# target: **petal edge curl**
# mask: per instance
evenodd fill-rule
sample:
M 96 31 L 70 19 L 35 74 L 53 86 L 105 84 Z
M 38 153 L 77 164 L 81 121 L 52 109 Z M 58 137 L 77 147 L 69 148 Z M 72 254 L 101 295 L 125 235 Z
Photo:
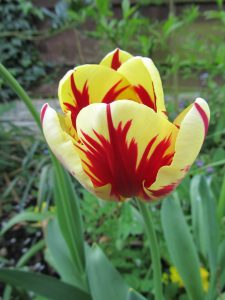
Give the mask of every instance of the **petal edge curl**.
M 168 194 L 177 187 L 185 175 L 188 171 L 195 160 L 202 146 L 208 127 L 210 117 L 210 113 L 208 105 L 205 100 L 201 98 L 197 98 L 195 102 L 177 117 L 175 121 L 180 124 L 180 127 L 175 144 L 175 152 L 173 160 L 170 166 L 162 167 L 159 171 L 155 182 L 152 186 L 148 188 L 148 194 L 156 197 L 162 197 Z
M 83 170 L 80 158 L 73 141 L 72 137 L 68 134 L 66 129 L 66 125 L 64 121 L 63 116 L 58 115 L 55 110 L 51 108 L 48 104 L 45 104 L 42 109 L 41 113 L 43 132 L 47 142 L 50 148 L 55 155 L 58 159 L 63 165 L 84 187 L 93 192 L 92 189 L 92 184 L 90 180 Z
M 120 73 L 133 85 L 134 89 L 140 100 L 140 102 L 148 106 L 157 112 L 161 112 L 164 117 L 166 116 L 166 111 L 164 101 L 164 97 L 161 79 L 158 71 L 152 60 L 149 58 L 137 56 L 130 59 L 123 64 L 118 70 L 119 74 Z

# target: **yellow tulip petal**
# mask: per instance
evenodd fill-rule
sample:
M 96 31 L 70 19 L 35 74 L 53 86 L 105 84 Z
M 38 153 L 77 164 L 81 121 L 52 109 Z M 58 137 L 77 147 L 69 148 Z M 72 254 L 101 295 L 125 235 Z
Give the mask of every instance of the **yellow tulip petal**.
M 127 52 L 122 50 L 118 48 L 116 48 L 116 49 L 109 53 L 104 57 L 100 63 L 100 65 L 101 65 L 112 68 L 112 69 L 116 70 L 125 62 L 129 59 L 133 57 L 132 55 Z
M 157 112 L 162 112 L 165 117 L 166 111 L 164 103 L 164 98 L 161 80 L 159 73 L 152 60 L 148 58 L 142 57 L 133 57 L 127 61 L 123 64 L 121 66 L 117 71 L 125 77 L 126 77 L 128 81 L 132 84 L 135 91 L 139 98 L 140 102 L 148 106 Z
M 180 125 L 186 115 L 193 106 L 193 103 L 191 104 L 180 113 L 175 119 L 173 123 L 173 124 L 179 128 L 180 128 Z
M 137 196 L 148 199 L 143 187 L 151 185 L 155 180 L 159 169 L 163 166 L 171 164 L 174 153 L 174 145 L 178 131 L 177 127 L 155 112 L 147 106 L 128 100 L 122 100 L 107 104 L 102 103 L 89 105 L 81 110 L 77 118 L 77 133 L 81 143 L 77 147 L 80 152 L 84 170 L 91 180 L 95 188 L 102 188 L 104 191 L 104 186 L 111 186 L 110 197 L 120 201 L 133 196 Z M 107 194 L 102 193 L 101 197 L 109 199 L 109 193 L 107 190 Z
M 207 132 L 210 116 L 209 107 L 205 100 L 197 98 L 195 102 L 189 107 L 185 110 L 186 114 L 183 113 L 175 120 L 180 127 L 177 137 L 175 145 L 175 153 L 171 165 L 163 167 L 159 170 L 155 183 L 145 191 L 148 195 L 156 198 L 164 196 L 169 193 L 176 188 L 183 178 L 188 171 L 195 160 L 200 150 Z
M 104 66 L 96 65 L 83 65 L 67 72 L 67 73 L 60 82 L 58 91 L 60 103 L 63 111 L 66 112 L 71 111 L 71 120 L 75 129 L 76 125 L 76 118 L 80 110 L 84 107 L 92 103 L 99 103 L 97 102 L 109 103 L 115 100 L 122 99 L 131 99 L 138 102 L 138 98 L 132 88 L 130 88 L 130 84 L 123 76 L 112 69 L 108 68 Z
M 58 159 L 69 172 L 86 188 L 91 191 L 93 190 L 93 186 L 90 179 L 83 170 L 80 157 L 76 147 L 75 147 L 74 143 L 76 143 L 72 137 L 70 136 L 63 116 L 58 115 L 55 110 L 51 108 L 48 104 L 45 104 L 42 109 L 41 116 L 43 131 L 44 135 L 49 146 L 52 151 Z

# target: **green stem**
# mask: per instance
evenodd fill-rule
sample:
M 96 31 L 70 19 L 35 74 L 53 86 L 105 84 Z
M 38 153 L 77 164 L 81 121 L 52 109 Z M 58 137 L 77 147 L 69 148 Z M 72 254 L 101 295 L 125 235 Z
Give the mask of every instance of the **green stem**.
M 4 80 L 10 87 L 18 96 L 18 97 L 22 99 L 31 113 L 39 128 L 41 129 L 41 126 L 39 114 L 37 112 L 32 102 L 32 101 L 25 91 L 20 85 L 17 81 L 10 73 L 1 63 L 0 65 L 0 75 Z
M 153 277 L 155 293 L 155 300 L 163 300 L 162 285 L 162 280 L 161 267 L 159 250 L 156 235 L 153 224 L 151 211 L 146 203 L 137 200 L 137 203 L 144 220 L 145 226 L 146 231 L 149 243 L 152 261 L 153 267 Z

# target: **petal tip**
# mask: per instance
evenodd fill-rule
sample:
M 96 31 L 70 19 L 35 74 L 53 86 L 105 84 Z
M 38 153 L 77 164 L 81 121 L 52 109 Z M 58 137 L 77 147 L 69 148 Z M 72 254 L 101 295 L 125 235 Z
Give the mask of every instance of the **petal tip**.
M 207 102 L 202 98 L 197 98 L 194 104 L 194 106 L 198 112 L 201 118 L 204 125 L 205 135 L 206 136 L 208 130 L 210 115 L 210 111 Z
M 43 125 L 44 118 L 46 111 L 49 106 L 48 102 L 47 104 L 46 102 L 42 107 L 40 115 L 41 123 Z

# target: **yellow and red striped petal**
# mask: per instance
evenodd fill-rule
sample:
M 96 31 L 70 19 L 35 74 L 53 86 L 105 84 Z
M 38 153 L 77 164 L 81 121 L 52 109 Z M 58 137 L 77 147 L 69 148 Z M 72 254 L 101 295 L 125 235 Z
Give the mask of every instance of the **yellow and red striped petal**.
M 123 76 L 112 69 L 103 66 L 97 65 L 84 65 L 69 71 L 63 78 L 60 82 L 59 87 L 59 98 L 62 109 L 65 112 L 71 111 L 71 119 L 75 129 L 76 125 L 76 118 L 80 110 L 84 107 L 92 103 L 97 103 L 101 102 L 105 103 L 109 103 L 115 100 L 122 99 L 131 99 L 138 102 L 138 98 L 134 92 L 132 88 L 130 88 L 130 84 Z
M 69 133 L 65 121 L 65 117 L 57 114 L 55 110 L 51 108 L 48 104 L 45 104 L 42 109 L 41 114 L 41 118 L 43 130 L 44 135 L 49 146 L 52 151 L 65 168 L 68 169 L 71 174 L 76 177 L 81 184 L 88 190 L 93 191 L 93 186 L 90 179 L 83 170 L 81 160 L 78 152 L 76 147 L 74 143 L 76 143 Z
M 177 137 L 175 145 L 175 153 L 172 162 L 170 166 L 166 166 L 161 168 L 158 173 L 157 178 L 154 184 L 146 189 L 146 193 L 151 197 L 159 198 L 164 196 L 169 193 L 176 188 L 183 178 L 188 171 L 195 160 L 200 150 L 206 135 L 208 128 L 209 121 L 210 117 L 210 113 L 208 105 L 204 99 L 197 98 L 195 102 L 190 106 L 175 119 L 175 123 L 180 127 Z
M 151 185 L 155 181 L 158 171 L 162 166 L 169 165 L 172 161 L 174 153 L 174 145 L 178 131 L 177 127 L 155 112 L 147 106 L 128 100 L 122 100 L 107 104 L 100 103 L 90 105 L 81 110 L 77 118 L 77 134 L 82 143 L 77 146 L 82 160 L 84 170 L 91 180 L 96 189 L 106 190 L 106 193 L 102 192 L 101 197 L 105 199 L 116 199 L 120 201 L 133 196 L 138 196 L 144 198 L 149 198 L 144 190 L 143 185 Z M 109 194 L 109 184 L 111 189 Z
M 100 63 L 100 65 L 102 65 L 113 69 L 116 70 L 125 62 L 129 59 L 133 57 L 132 55 L 127 52 L 122 50 L 118 48 L 116 48 L 116 49 L 109 53 L 104 57 Z
M 164 117 L 166 115 L 166 111 L 164 103 L 164 97 L 161 80 L 159 73 L 152 60 L 148 58 L 140 57 L 133 57 L 124 63 L 117 71 L 121 74 L 132 84 L 135 91 L 139 98 L 139 101 L 153 109 L 156 112 L 162 112 Z

